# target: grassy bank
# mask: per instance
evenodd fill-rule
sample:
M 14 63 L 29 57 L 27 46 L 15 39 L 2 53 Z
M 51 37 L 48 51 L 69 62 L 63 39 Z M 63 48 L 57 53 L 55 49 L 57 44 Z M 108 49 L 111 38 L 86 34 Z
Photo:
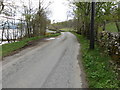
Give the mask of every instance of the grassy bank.
M 85 71 L 87 76 L 88 82 L 90 88 L 116 88 L 120 87 L 118 85 L 119 81 L 117 80 L 117 76 L 113 71 L 109 63 L 110 59 L 110 57 L 104 54 L 98 46 L 96 46 L 95 50 L 90 51 L 89 48 L 89 41 L 87 40 L 82 36 L 75 33 L 73 33 L 77 36 L 79 43 L 80 41 L 81 46 L 82 58 L 83 66 L 85 67 Z
M 111 32 L 118 32 L 115 22 L 111 22 L 113 23 L 107 23 L 106 26 L 106 31 Z M 102 31 L 102 27 L 99 27 L 99 31 L 101 32 Z
M 40 39 L 47 37 L 55 37 L 60 35 L 60 33 L 55 33 L 57 34 L 51 34 L 43 36 L 34 37 L 30 38 L 27 38 L 18 42 L 11 43 L 2 45 L 2 56 L 5 56 L 16 50 L 17 50 L 27 45 L 29 42 Z

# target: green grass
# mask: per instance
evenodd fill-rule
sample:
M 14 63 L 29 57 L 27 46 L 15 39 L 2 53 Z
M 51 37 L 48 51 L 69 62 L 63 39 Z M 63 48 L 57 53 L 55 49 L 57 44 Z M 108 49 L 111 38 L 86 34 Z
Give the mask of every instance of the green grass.
M 61 28 L 63 29 L 59 29 L 65 31 L 66 32 L 73 31 L 73 29 L 69 28 Z
M 56 33 L 57 34 L 55 34 L 48 35 L 44 36 L 49 38 L 50 37 L 55 37 L 60 35 L 60 33 Z
M 110 23 L 106 24 L 106 30 L 110 32 L 118 32 L 115 22 Z M 99 27 L 99 31 L 102 31 L 102 27 Z
M 89 41 L 87 40 L 82 36 L 74 33 L 77 37 L 79 42 L 80 42 L 81 46 L 82 57 L 82 61 L 85 68 L 85 73 L 86 71 L 89 87 L 90 88 L 116 88 L 120 87 L 120 86 L 118 86 L 119 81 L 117 80 L 117 76 L 113 71 L 109 64 L 110 57 L 104 54 L 101 50 L 101 49 L 96 46 L 95 50 L 91 50 L 90 52 L 89 47 Z
M 56 34 L 47 35 L 45 36 L 41 36 L 29 38 L 27 38 L 21 41 L 7 44 L 2 45 L 2 54 L 0 55 L 5 56 L 16 50 L 17 50 L 23 47 L 28 44 L 28 42 L 35 40 L 37 40 L 41 38 L 50 37 L 55 37 L 60 35 L 60 33 L 56 33 Z
M 107 30 L 111 32 L 118 32 L 117 28 L 115 23 L 108 23 L 106 26 L 106 30 Z

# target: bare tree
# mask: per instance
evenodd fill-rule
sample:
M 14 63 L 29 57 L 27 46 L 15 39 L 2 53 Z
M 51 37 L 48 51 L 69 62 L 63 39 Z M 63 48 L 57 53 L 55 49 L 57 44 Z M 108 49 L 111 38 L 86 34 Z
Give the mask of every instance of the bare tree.
M 4 8 L 3 0 L 0 0 L 0 15 L 3 10 Z

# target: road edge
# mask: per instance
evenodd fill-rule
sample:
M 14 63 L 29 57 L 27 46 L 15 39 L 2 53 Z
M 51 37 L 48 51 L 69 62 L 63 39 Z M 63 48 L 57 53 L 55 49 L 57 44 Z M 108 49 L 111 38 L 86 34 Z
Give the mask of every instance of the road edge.
M 85 72 L 85 69 L 83 65 L 82 58 L 81 48 L 79 48 L 79 53 L 77 57 L 78 62 L 81 72 L 82 72 L 80 76 L 83 78 L 81 78 L 82 80 L 82 88 L 88 88 L 89 87 L 88 84 L 87 76 Z M 79 47 L 81 47 L 80 43 L 78 42 L 79 43 Z

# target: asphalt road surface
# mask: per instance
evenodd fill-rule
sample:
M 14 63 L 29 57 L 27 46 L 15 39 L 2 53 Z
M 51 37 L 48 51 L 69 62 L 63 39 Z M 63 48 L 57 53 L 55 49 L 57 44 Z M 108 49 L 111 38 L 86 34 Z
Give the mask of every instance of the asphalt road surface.
M 78 62 L 77 57 L 79 53 L 79 49 L 80 47 L 78 42 L 77 41 L 76 37 L 72 34 L 68 32 L 64 32 L 66 33 L 62 33 L 62 35 L 57 37 L 57 38 L 46 39 L 44 42 L 40 42 L 40 43 L 33 47 L 28 48 L 12 56 L 6 57 L 2 63 L 3 64 L 2 67 L 3 68 L 2 73 L 2 87 L 5 88 L 82 88 L 82 77 L 80 77 L 82 72 L 80 70 Z

